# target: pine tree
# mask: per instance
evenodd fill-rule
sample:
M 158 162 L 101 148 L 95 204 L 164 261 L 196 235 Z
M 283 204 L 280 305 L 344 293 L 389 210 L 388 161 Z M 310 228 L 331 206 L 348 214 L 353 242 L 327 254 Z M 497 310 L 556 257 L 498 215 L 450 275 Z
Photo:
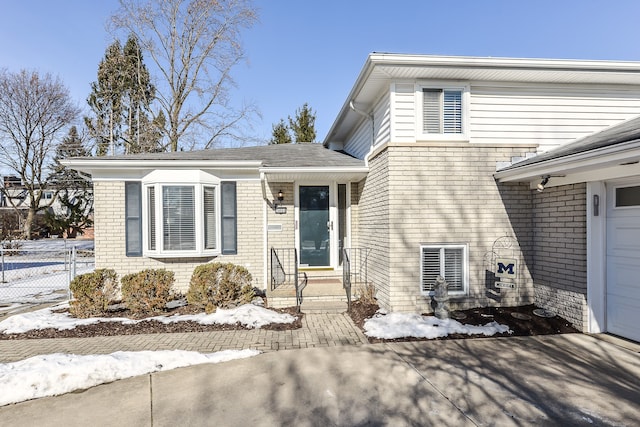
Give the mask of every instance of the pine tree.
M 161 151 L 162 130 L 165 122 L 164 116 L 152 117 L 151 105 L 155 98 L 155 88 L 151 83 L 150 75 L 143 59 L 136 36 L 130 35 L 124 47 L 117 40 L 107 48 L 104 59 L 99 64 L 97 81 L 91 84 L 92 91 L 87 101 L 95 117 L 85 117 L 85 123 L 96 144 L 96 155 L 125 153 L 154 152 Z
M 51 173 L 46 180 L 57 190 L 57 196 L 60 208 L 56 211 L 48 210 L 45 214 L 45 222 L 52 234 L 64 234 L 69 237 L 75 237 L 77 233 L 82 234 L 84 228 L 92 226 L 91 216 L 93 208 L 93 187 L 91 181 L 80 176 L 78 172 L 60 164 L 60 160 L 71 157 L 85 157 L 91 154 L 85 147 L 82 138 L 78 133 L 77 128 L 72 126 L 67 135 L 57 147 Z
M 293 134 L 296 143 L 308 143 L 315 142 L 316 135 L 315 126 L 316 115 L 306 102 L 303 106 L 296 111 L 295 120 L 289 116 L 289 126 Z
M 123 111 L 126 123 L 126 130 L 123 135 L 125 146 L 125 153 L 154 152 L 160 151 L 161 130 L 155 128 L 161 121 L 164 125 L 163 119 L 157 120 L 150 119 L 151 111 L 151 103 L 155 97 L 155 88 L 152 84 L 149 72 L 143 61 L 143 56 L 136 37 L 130 34 L 123 50 L 123 68 L 122 72 L 123 86 Z
M 292 143 L 292 139 L 288 128 L 283 119 L 281 119 L 279 123 L 272 126 L 272 138 L 268 144 L 288 144 Z
M 98 66 L 97 81 L 91 84 L 92 91 L 87 100 L 90 107 L 95 116 L 94 118 L 85 117 L 85 123 L 91 135 L 96 140 L 96 154 L 100 156 L 108 154 L 114 155 L 120 139 L 122 120 L 123 79 L 121 78 L 123 57 L 121 43 L 117 40 L 107 48 L 104 58 Z

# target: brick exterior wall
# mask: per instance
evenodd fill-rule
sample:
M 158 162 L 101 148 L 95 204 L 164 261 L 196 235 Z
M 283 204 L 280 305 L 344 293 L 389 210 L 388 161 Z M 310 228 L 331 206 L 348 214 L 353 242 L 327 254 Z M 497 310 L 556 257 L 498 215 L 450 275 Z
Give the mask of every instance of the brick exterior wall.
M 263 270 L 263 237 L 262 194 L 259 180 L 237 181 L 237 211 L 238 255 L 222 255 L 215 257 L 191 258 L 173 258 L 159 259 L 143 257 L 127 257 L 125 253 L 125 197 L 123 181 L 94 181 L 94 192 L 96 268 L 113 268 L 121 278 L 125 274 L 135 273 L 148 268 L 163 268 L 173 271 L 175 275 L 175 290 L 186 293 L 194 267 L 209 262 L 230 262 L 245 266 L 253 276 L 253 285 L 264 289 Z
M 389 179 L 388 151 L 384 151 L 369 160 L 369 172 L 367 178 L 357 185 L 357 191 L 353 192 L 356 186 L 352 186 L 352 247 L 370 248 L 367 267 L 368 271 L 368 280 L 373 283 L 376 288 L 376 295 L 381 307 L 391 311 L 390 299 L 391 293 L 389 245 L 390 240 L 389 217 Z
M 588 325 L 586 256 L 587 258 L 586 237 L 586 183 L 554 187 L 548 187 L 542 193 L 534 192 L 533 201 L 533 228 L 534 232 L 533 265 L 533 274 L 535 285 L 535 304 L 551 311 L 568 320 L 579 330 L 586 331 Z
M 372 248 L 369 265 L 369 277 L 376 287 L 378 300 L 384 308 L 395 311 L 432 312 L 430 297 L 420 295 L 420 244 L 468 244 L 469 258 L 469 291 L 467 296 L 451 299 L 452 308 L 457 309 L 489 305 L 521 305 L 533 302 L 533 282 L 530 272 L 532 258 L 526 256 L 532 244 L 531 190 L 524 184 L 498 185 L 493 178 L 497 161 L 506 161 L 534 148 L 447 143 L 443 144 L 390 144 L 369 161 L 370 173 L 360 188 L 360 196 L 357 208 L 358 220 L 354 225 L 358 245 Z M 513 248 L 513 256 L 519 260 L 518 286 L 516 290 L 497 290 L 487 278 L 487 270 L 492 268 L 491 259 L 495 241 L 505 236 L 516 238 L 520 245 Z

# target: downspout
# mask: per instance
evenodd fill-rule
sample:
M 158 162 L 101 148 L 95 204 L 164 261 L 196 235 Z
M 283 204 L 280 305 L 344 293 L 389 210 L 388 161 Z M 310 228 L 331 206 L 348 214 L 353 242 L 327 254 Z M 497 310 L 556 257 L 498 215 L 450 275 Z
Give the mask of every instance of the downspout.
M 369 155 L 372 151 L 375 144 L 375 122 L 373 113 L 368 113 L 355 107 L 353 100 L 350 100 L 349 105 L 350 109 L 364 117 L 369 118 L 371 121 L 372 136 L 369 153 L 364 158 L 365 162 L 365 166 L 368 166 L 368 161 Z

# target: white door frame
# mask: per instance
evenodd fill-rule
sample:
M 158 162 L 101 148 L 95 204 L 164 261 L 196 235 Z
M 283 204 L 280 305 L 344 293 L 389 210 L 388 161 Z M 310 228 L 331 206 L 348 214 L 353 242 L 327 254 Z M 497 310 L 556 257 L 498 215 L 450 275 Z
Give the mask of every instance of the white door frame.
M 301 186 L 328 186 L 329 190 L 329 236 L 330 246 L 329 251 L 330 257 L 329 266 L 302 266 L 300 267 L 312 269 L 314 268 L 323 269 L 329 268 L 336 269 L 338 266 L 338 243 L 337 239 L 338 219 L 337 196 L 337 183 L 334 181 L 323 180 L 319 181 L 296 181 L 294 186 L 295 190 L 294 199 L 295 225 L 295 244 L 298 254 L 298 263 L 300 260 L 301 247 L 300 234 L 300 207 L 299 192 Z

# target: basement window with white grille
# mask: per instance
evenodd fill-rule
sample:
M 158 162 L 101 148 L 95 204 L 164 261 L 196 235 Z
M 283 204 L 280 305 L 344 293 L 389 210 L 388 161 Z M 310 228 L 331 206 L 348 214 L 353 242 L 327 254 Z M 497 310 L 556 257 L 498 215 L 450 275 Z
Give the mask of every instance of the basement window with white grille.
M 464 115 L 465 89 L 461 88 L 422 88 L 422 135 L 427 138 L 439 137 L 461 139 L 465 133 L 465 120 Z
M 463 244 L 449 244 L 445 245 L 420 245 L 420 264 L 421 272 L 420 277 L 421 295 L 430 295 L 433 293 L 436 280 L 438 276 L 442 276 L 448 283 L 448 290 L 450 295 L 466 295 L 468 288 L 468 255 L 467 246 Z

